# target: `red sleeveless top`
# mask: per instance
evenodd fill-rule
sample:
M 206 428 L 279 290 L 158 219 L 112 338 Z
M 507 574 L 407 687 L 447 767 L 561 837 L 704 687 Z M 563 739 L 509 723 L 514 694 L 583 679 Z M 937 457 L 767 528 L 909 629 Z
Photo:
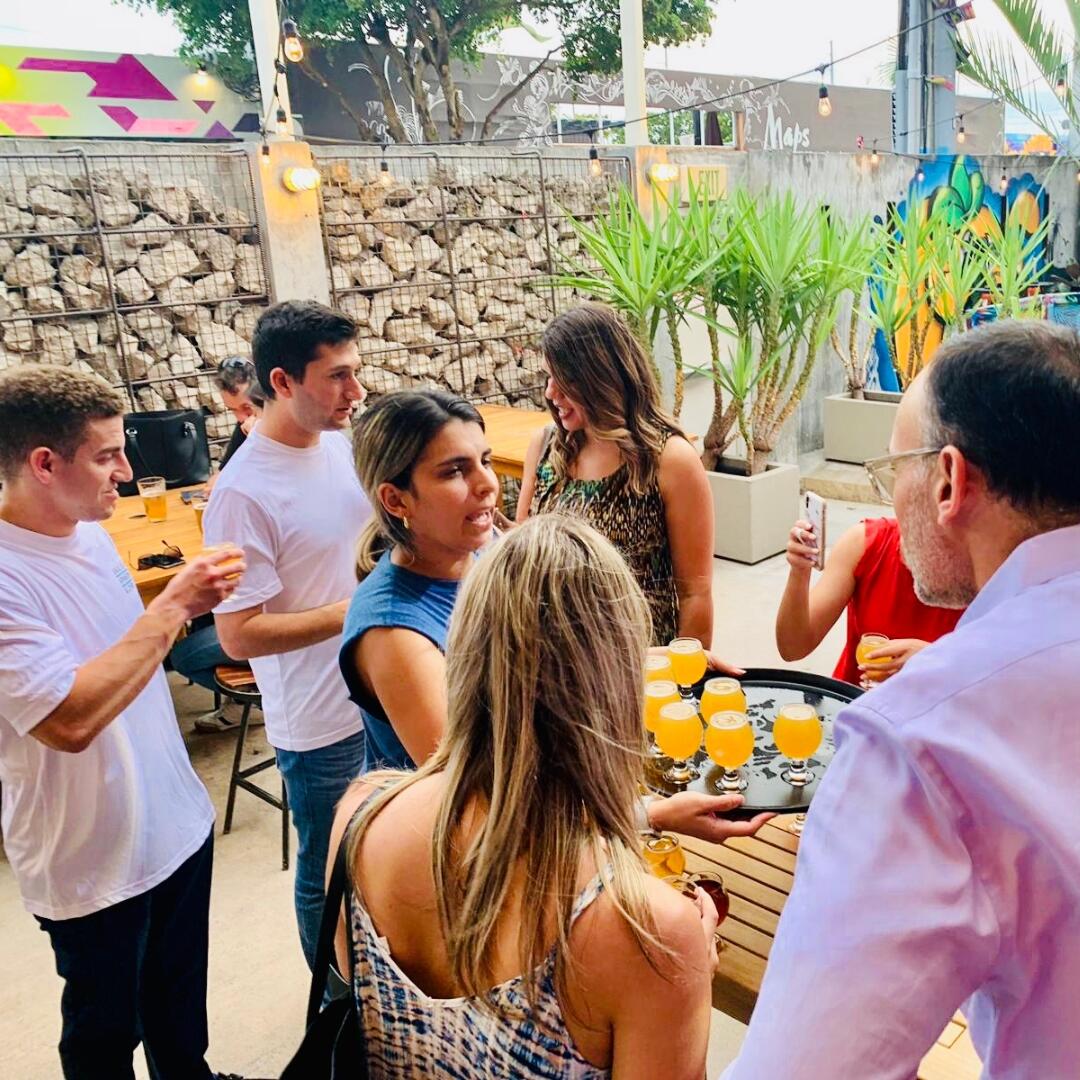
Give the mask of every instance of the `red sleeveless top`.
M 857 685 L 860 677 L 855 655 L 861 635 L 865 633 L 881 633 L 892 639 L 914 638 L 932 642 L 954 629 L 964 611 L 932 607 L 923 604 L 916 595 L 912 575 L 900 556 L 900 535 L 897 521 L 892 518 L 864 519 L 865 549 L 855 569 L 855 589 L 847 608 L 847 642 L 832 677 Z

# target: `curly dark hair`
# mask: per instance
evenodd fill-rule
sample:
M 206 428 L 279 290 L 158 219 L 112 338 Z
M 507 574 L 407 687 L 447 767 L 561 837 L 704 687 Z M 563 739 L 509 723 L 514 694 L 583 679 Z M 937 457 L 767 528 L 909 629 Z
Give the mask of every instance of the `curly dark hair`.
M 41 365 L 25 365 L 0 373 L 0 476 L 10 479 L 19 471 L 30 452 L 37 447 L 46 446 L 70 462 L 85 436 L 87 422 L 124 415 L 126 409 L 126 399 L 97 375 L 64 367 Z

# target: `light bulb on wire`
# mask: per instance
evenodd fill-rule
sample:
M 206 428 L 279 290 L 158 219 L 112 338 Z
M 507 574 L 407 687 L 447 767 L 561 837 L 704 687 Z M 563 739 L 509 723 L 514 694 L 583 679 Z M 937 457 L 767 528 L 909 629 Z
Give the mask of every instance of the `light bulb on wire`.
M 832 105 L 829 96 L 828 88 L 823 82 L 819 88 L 818 112 L 821 117 L 826 118 L 830 116 L 832 112 Z
M 296 21 L 291 18 L 286 17 L 282 23 L 283 49 L 286 58 L 292 62 L 297 63 L 303 60 L 304 54 L 303 44 L 298 34 Z
M 999 194 L 1003 196 L 1007 194 L 1009 183 L 1007 175 L 1003 172 L 998 186 Z
M 1063 72 L 1057 79 L 1055 87 L 1055 93 L 1059 100 L 1064 101 L 1068 92 L 1067 83 Z
M 876 166 L 879 162 L 879 155 L 877 147 L 877 142 L 875 139 L 872 146 L 871 157 L 870 158 L 871 164 Z
M 279 106 L 276 112 L 276 117 L 275 122 L 276 132 L 280 135 L 284 135 L 288 133 L 288 118 L 284 108 Z
M 199 86 L 203 87 L 207 85 L 209 81 L 209 75 L 205 63 L 200 62 L 196 72 L 196 81 Z
M 918 184 L 922 184 L 926 178 L 925 171 L 922 165 L 920 164 L 915 174 L 915 179 Z
M 394 183 L 394 179 L 389 169 L 388 163 L 384 156 L 380 163 L 380 171 L 378 179 L 379 185 L 385 188 L 391 187 Z
M 591 146 L 589 153 L 588 171 L 593 178 L 598 178 L 602 175 L 603 167 L 599 157 L 597 147 Z
M 260 162 L 263 167 L 268 167 L 270 164 L 270 146 L 264 141 L 260 150 Z
M 966 133 L 962 115 L 961 115 L 956 135 L 956 140 L 958 144 L 964 144 L 966 140 Z

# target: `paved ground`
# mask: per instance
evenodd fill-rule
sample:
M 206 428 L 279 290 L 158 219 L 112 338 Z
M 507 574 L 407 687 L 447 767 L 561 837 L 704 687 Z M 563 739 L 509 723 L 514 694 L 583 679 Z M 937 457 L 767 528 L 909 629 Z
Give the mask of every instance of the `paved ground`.
M 173 681 L 177 708 L 192 759 L 218 809 L 211 925 L 209 1004 L 212 1067 L 255 1077 L 277 1076 L 300 1038 L 308 977 L 299 946 L 292 904 L 292 873 L 280 870 L 280 818 L 275 810 L 240 792 L 232 832 L 226 838 L 220 832 L 234 741 L 229 735 L 196 735 L 191 719 L 211 705 L 208 692 Z M 46 937 L 21 905 L 9 867 L 0 852 L 0 947 L 3 951 L 3 977 L 0 981 L 0 1045 L 3 1049 L 2 1075 L 20 1080 L 45 1080 L 59 1075 L 55 1046 L 59 1031 L 59 983 Z M 798 664 L 784 665 L 776 655 L 773 634 L 775 612 L 786 578 L 786 561 L 780 556 L 752 567 L 714 561 L 715 648 L 722 656 L 745 666 L 788 666 L 829 675 L 842 648 L 842 626 L 836 627 L 812 655 Z M 737 1050 L 744 1028 L 718 1012 L 714 1017 L 709 1076 L 714 1076 Z M 881 508 L 830 501 L 829 524 L 832 538 L 863 516 L 880 514 Z M 251 735 L 249 760 L 268 752 L 260 727 Z M 141 1058 L 135 1063 L 138 1078 L 147 1076 Z M 276 783 L 276 773 L 267 773 L 268 783 Z

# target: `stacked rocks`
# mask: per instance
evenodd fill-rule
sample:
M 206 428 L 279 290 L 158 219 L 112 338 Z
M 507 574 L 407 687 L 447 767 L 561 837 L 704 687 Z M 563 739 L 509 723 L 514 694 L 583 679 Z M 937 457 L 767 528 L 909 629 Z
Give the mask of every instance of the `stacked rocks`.
M 391 160 L 388 174 L 369 159 L 323 159 L 323 209 L 333 291 L 337 304 L 360 323 L 361 382 L 374 394 L 411 386 L 436 386 L 492 402 L 542 404 L 541 358 L 536 345 L 541 332 L 567 297 L 556 295 L 546 281 L 563 256 L 578 256 L 581 248 L 568 216 L 587 217 L 606 207 L 610 181 L 582 176 L 548 178 L 542 187 L 538 174 L 498 160 L 422 164 L 423 177 L 403 179 L 407 163 Z
M 27 361 L 59 364 L 95 371 L 118 387 L 131 379 L 141 409 L 206 407 L 210 438 L 225 438 L 232 428 L 209 373 L 226 355 L 247 355 L 255 321 L 267 302 L 267 281 L 251 207 L 231 205 L 201 179 L 160 180 L 172 161 L 154 174 L 147 168 L 90 167 L 89 178 L 80 160 L 60 157 L 44 168 L 42 158 L 8 159 L 0 184 L 0 369 Z M 222 158 L 219 169 L 244 168 L 243 161 Z M 224 179 L 219 190 L 245 189 Z M 114 294 L 120 313 L 114 312 L 109 293 Z

